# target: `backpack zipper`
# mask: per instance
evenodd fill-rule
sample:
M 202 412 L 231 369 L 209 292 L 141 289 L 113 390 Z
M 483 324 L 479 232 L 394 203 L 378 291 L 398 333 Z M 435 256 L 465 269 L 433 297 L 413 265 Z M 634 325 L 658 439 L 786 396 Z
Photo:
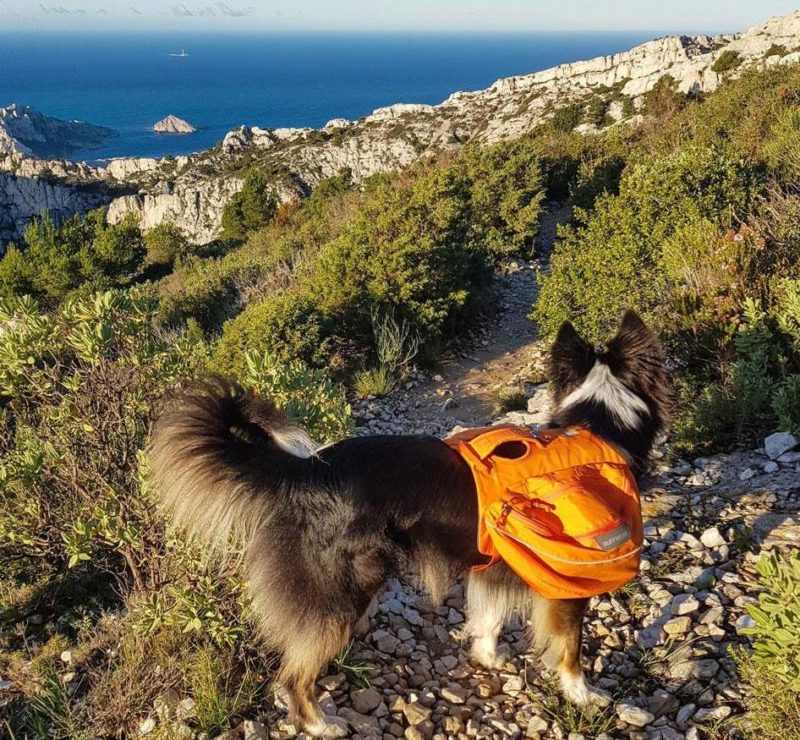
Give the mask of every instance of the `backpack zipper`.
M 494 530 L 504 537 L 512 540 L 538 556 L 548 559 L 568 564 L 577 565 L 601 565 L 629 558 L 640 553 L 642 547 L 638 546 L 628 553 L 611 558 L 600 560 L 581 561 L 565 558 L 561 558 L 546 551 L 538 550 L 529 543 L 525 542 L 505 531 L 499 528 L 494 523 L 486 522 L 487 526 Z

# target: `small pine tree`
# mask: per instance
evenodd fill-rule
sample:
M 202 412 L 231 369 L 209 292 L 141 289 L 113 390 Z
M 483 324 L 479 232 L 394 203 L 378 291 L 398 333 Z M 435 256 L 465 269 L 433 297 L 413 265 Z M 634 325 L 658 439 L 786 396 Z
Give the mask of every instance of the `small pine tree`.
M 277 201 L 266 177 L 261 173 L 255 170 L 250 170 L 245 176 L 242 189 L 231 197 L 223 210 L 222 223 L 224 239 L 241 240 L 249 233 L 266 225 L 273 217 L 277 209 Z

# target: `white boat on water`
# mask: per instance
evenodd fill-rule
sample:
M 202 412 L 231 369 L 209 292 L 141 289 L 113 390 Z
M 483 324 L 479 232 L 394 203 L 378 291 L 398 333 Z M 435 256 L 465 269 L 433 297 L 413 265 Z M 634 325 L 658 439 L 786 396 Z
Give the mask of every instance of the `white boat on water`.
M 185 49 L 180 49 L 182 50 L 178 53 L 170 53 L 169 56 L 174 57 L 181 57 L 179 58 L 187 57 L 189 56 L 188 51 L 187 53 Z

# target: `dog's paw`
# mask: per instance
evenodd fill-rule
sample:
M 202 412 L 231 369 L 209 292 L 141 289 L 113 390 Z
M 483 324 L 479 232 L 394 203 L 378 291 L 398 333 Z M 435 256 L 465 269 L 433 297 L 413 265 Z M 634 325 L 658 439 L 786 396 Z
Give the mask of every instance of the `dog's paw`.
M 474 640 L 472 646 L 470 656 L 472 660 L 482 667 L 491 670 L 499 670 L 505 667 L 506 657 L 498 652 L 496 644 L 489 644 L 485 641 L 479 638 Z
M 566 699 L 577 706 L 587 708 L 602 708 L 608 706 L 612 701 L 611 695 L 606 691 L 598 688 L 586 682 L 585 678 L 581 672 L 578 676 L 567 674 L 561 675 L 561 684 L 563 693 Z
M 349 736 L 349 727 L 346 720 L 336 716 L 326 715 L 316 722 L 308 725 L 304 729 L 305 735 L 309 737 L 320 738 L 324 740 L 334 740 Z
M 607 691 L 594 686 L 587 683 L 588 705 L 597 708 L 604 708 L 609 706 L 613 700 L 612 695 Z

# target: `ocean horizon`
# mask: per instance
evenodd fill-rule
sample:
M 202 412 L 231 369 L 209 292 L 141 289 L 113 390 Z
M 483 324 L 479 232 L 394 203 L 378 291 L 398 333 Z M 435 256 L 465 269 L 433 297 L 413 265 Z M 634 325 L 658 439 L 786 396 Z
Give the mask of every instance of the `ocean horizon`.
M 49 116 L 107 126 L 119 132 L 100 148 L 71 154 L 75 161 L 125 156 L 157 157 L 190 153 L 213 147 L 229 131 L 241 125 L 268 127 L 321 127 L 332 118 L 358 119 L 383 106 L 399 103 L 437 104 L 456 91 L 484 89 L 499 78 L 530 73 L 560 64 L 623 51 L 664 33 L 638 32 L 445 33 L 342 33 L 298 32 L 225 35 L 158 33 L 51 34 L 0 33 L 0 107 L 16 103 L 30 106 Z M 170 113 L 187 120 L 199 130 L 187 135 L 154 134 L 152 124 Z M 186 49 L 186 57 L 170 56 Z

